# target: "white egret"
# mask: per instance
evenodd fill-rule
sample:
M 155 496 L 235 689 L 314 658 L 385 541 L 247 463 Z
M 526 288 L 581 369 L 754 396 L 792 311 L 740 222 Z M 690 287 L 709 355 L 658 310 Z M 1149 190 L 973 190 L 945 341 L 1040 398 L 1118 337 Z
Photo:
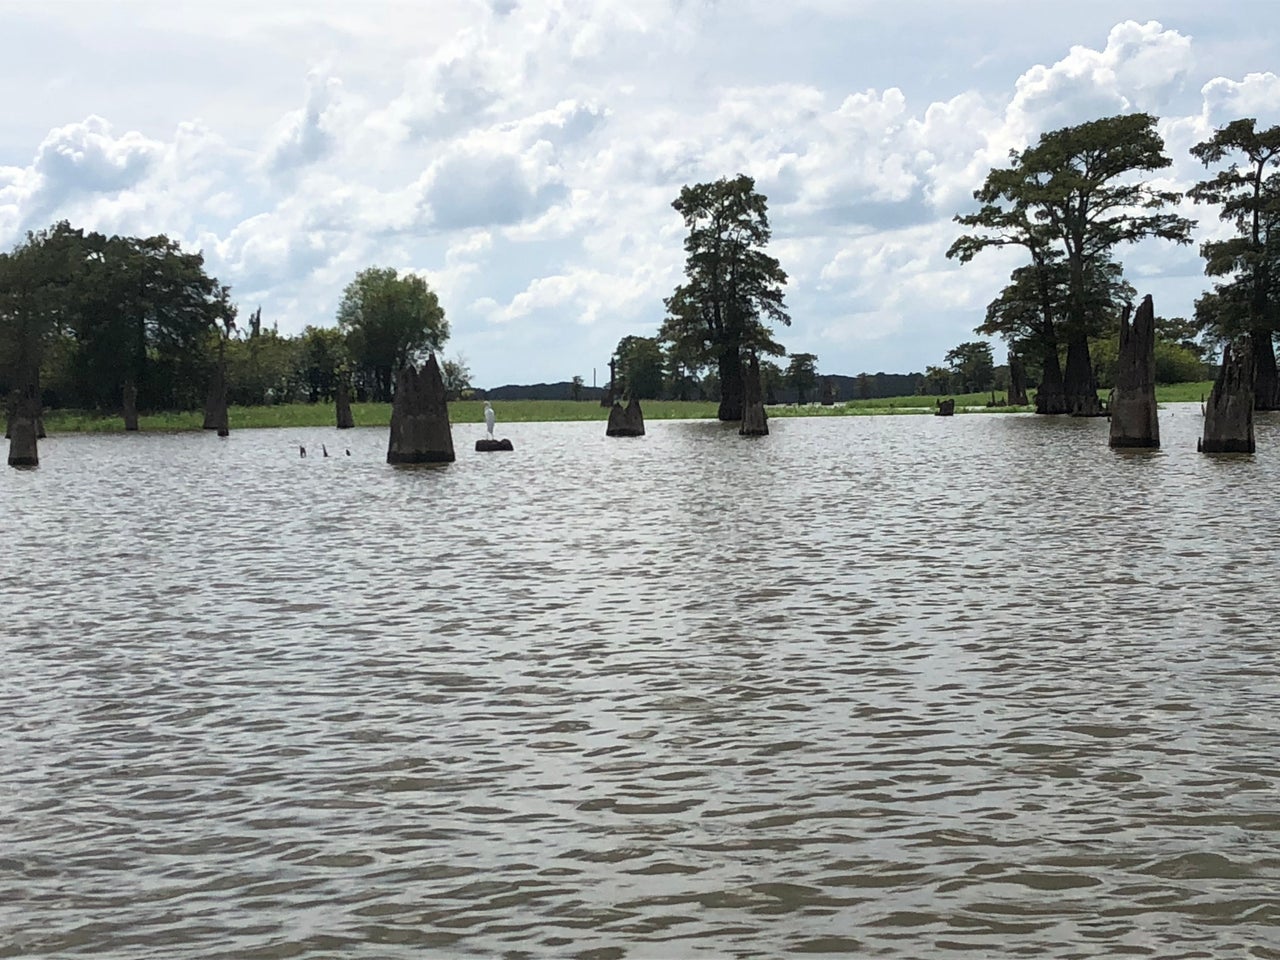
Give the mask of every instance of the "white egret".
M 490 403 L 487 400 L 484 404 L 484 416 L 489 440 L 494 438 L 494 432 L 496 421 L 496 415 Z

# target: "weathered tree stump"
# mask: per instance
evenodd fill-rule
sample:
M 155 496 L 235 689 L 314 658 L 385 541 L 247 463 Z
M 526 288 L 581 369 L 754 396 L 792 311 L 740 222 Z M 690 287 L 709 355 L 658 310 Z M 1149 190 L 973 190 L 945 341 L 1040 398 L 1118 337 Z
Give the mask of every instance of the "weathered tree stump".
M 349 429 L 355 426 L 350 404 L 349 392 L 345 380 L 339 379 L 336 391 L 335 401 L 336 413 L 336 425 L 338 429 Z
M 611 409 L 606 431 L 606 435 L 610 437 L 635 437 L 645 435 L 645 426 L 642 411 L 638 400 L 633 396 L 625 408 L 619 403 L 615 403 Z
M 1253 415 L 1255 398 L 1252 354 L 1246 349 L 1234 350 L 1229 343 L 1224 349 L 1222 362 L 1204 412 L 1204 435 L 1197 443 L 1197 449 L 1204 453 L 1255 453 Z
M 1007 400 L 1009 405 L 1017 405 L 1024 406 L 1028 404 L 1028 400 L 1025 365 L 1020 356 L 1010 351 L 1008 358 L 1009 376 L 1009 385 L 1007 393 Z
M 1113 399 L 1110 405 L 1111 416 L 1109 446 L 1113 448 L 1156 448 L 1160 446 L 1159 426 L 1155 390 L 1155 360 L 1154 355 L 1155 335 L 1153 300 L 1148 294 L 1143 299 L 1130 323 L 1130 307 L 1126 307 L 1120 323 L 1119 351 Z
M 38 466 L 38 437 L 37 420 L 40 402 L 31 389 L 14 399 L 9 426 L 9 435 L 10 443 L 8 455 L 8 464 L 13 467 L 23 467 Z
M 444 385 L 438 364 L 433 353 L 419 371 L 411 364 L 399 372 L 393 401 L 387 462 L 391 464 L 406 464 L 454 462 L 455 456 Z
M 476 452 L 486 452 L 513 451 L 514 447 L 511 441 L 505 438 L 501 439 L 492 439 L 484 438 L 476 441 L 475 446 Z
M 743 436 L 766 436 L 769 432 L 765 408 L 763 403 L 758 359 L 753 354 L 743 376 L 743 401 L 742 418 L 739 433 Z
M 937 400 L 936 405 L 935 416 L 953 416 L 955 411 L 955 399 Z
M 226 427 L 227 419 L 227 389 L 224 371 L 220 364 L 212 378 L 206 402 L 202 428 L 206 430 L 216 430 L 220 431 L 219 435 L 227 435 L 220 432 Z
M 139 431 L 139 421 L 137 407 L 137 389 L 132 379 L 125 381 L 122 392 L 122 416 L 124 421 L 125 431 Z

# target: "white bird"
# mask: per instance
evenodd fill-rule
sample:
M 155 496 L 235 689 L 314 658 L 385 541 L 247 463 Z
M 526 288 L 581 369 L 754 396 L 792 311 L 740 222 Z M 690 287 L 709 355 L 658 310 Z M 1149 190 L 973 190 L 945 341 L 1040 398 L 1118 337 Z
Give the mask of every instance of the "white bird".
M 490 403 L 487 400 L 484 405 L 484 417 L 489 439 L 494 439 L 494 432 L 496 421 L 496 415 Z

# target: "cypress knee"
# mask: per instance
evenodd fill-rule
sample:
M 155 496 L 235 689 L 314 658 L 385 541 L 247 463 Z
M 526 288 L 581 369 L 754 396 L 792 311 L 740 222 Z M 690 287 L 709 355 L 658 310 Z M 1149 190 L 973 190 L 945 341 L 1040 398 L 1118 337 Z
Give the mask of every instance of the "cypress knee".
M 1155 390 L 1155 334 L 1153 301 L 1147 294 L 1130 323 L 1131 306 L 1126 308 L 1120 324 L 1118 364 L 1111 413 L 1109 444 L 1112 448 L 1155 448 L 1160 446 L 1158 417 Z
M 420 371 L 411 364 L 397 374 L 395 395 L 393 399 L 387 462 L 393 464 L 440 463 L 455 461 L 445 390 L 439 367 L 434 355 L 430 355 Z
M 1222 362 L 1204 412 L 1204 430 L 1202 439 L 1197 442 L 1197 450 L 1206 453 L 1255 453 L 1255 442 L 1253 424 L 1254 399 L 1254 375 L 1252 354 L 1246 350 L 1233 350 L 1229 343 L 1224 349 Z

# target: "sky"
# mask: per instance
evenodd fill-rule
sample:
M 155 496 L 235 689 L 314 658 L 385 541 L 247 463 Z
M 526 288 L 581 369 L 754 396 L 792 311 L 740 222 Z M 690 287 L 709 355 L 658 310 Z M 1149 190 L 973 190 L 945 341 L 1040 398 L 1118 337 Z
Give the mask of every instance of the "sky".
M 443 356 L 466 362 L 476 387 L 569 380 L 604 383 L 610 354 L 622 336 L 654 336 L 664 316 L 663 300 L 682 280 L 685 227 L 671 205 L 684 185 L 746 173 L 768 199 L 772 253 L 785 269 L 791 325 L 776 332 L 791 353 L 813 353 L 821 374 L 920 371 L 973 334 L 1019 258 L 997 250 L 963 266 L 944 257 L 986 173 L 1048 130 L 1124 112 L 1152 112 L 1174 163 L 1158 180 L 1181 190 L 1206 174 L 1187 150 L 1233 118 L 1252 116 L 1265 127 L 1280 122 L 1280 3 L 1236 0 L 1212 13 L 1202 1 L 887 0 L 295 0 L 143 2 L 0 0 L 0 249 L 58 220 L 107 233 L 168 236 L 204 254 L 207 271 L 229 286 L 243 316 L 260 306 L 264 324 L 293 335 L 308 325 L 333 326 L 343 288 L 369 265 L 420 273 L 438 294 L 452 331 Z M 1200 220 L 1195 245 L 1146 241 L 1118 251 L 1130 282 L 1166 316 L 1187 316 L 1206 285 L 1198 243 L 1223 234 L 1215 210 L 1186 203 L 1180 212 Z

